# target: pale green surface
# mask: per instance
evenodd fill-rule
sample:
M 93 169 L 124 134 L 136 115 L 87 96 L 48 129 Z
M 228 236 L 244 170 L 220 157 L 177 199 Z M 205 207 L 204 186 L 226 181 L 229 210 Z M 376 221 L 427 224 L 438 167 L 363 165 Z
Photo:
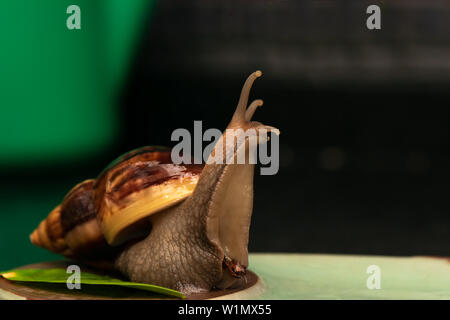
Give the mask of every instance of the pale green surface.
M 257 273 L 263 280 L 266 287 L 264 294 L 254 299 L 402 299 L 450 299 L 450 261 L 445 259 L 422 257 L 393 257 L 371 256 L 292 254 L 250 254 L 250 269 Z M 366 272 L 369 265 L 378 265 L 381 270 L 381 289 L 368 289 L 366 283 L 369 276 Z
M 450 299 L 450 261 L 445 259 L 422 257 L 398 257 L 300 254 L 250 254 L 250 269 L 258 274 L 263 281 L 248 289 L 218 299 L 260 299 L 331 300 L 342 299 L 347 300 L 390 299 L 403 300 L 426 299 Z M 378 265 L 381 270 L 381 289 L 368 290 L 366 283 L 369 276 L 366 272 L 369 265 Z M 20 298 L 0 289 L 0 299 L 20 299 Z

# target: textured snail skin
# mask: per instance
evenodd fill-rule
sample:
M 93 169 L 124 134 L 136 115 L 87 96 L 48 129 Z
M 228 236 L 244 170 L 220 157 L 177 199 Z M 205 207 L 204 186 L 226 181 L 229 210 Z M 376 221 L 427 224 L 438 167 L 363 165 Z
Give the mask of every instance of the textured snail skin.
M 126 275 L 133 281 L 151 283 L 176 289 L 186 294 L 206 290 L 210 290 L 216 287 L 223 288 L 237 287 L 245 282 L 245 270 L 248 265 L 248 237 L 253 204 L 253 182 L 254 164 L 221 164 L 207 163 L 203 170 L 193 194 L 183 202 L 151 217 L 152 231 L 147 238 L 130 246 L 122 251 L 115 263 L 116 268 Z M 262 100 L 255 100 L 247 110 L 248 95 L 254 80 L 262 74 L 259 70 L 250 75 L 244 85 L 236 111 L 227 129 L 265 129 L 279 134 L 277 129 L 250 120 L 256 108 L 262 104 Z M 233 260 L 233 266 L 239 266 L 234 272 L 225 266 L 226 260 Z M 219 151 L 216 146 L 212 154 Z M 241 146 L 235 146 L 236 151 Z
M 214 194 L 217 190 L 225 173 L 227 165 L 213 165 L 205 168 L 193 195 L 181 204 L 166 211 L 156 214 L 152 223 L 153 227 L 150 235 L 145 239 L 123 251 L 116 262 L 116 267 L 133 281 L 151 283 L 177 289 L 187 294 L 219 287 L 224 277 L 223 273 L 228 271 L 223 269 L 224 252 L 217 238 L 208 234 L 210 209 L 213 205 Z M 238 278 L 227 277 L 233 281 L 227 281 L 225 287 L 235 286 L 245 280 L 245 275 Z M 245 227 L 248 231 L 241 235 L 248 241 L 249 222 Z M 251 210 L 244 213 L 250 221 Z M 253 194 L 247 194 L 248 199 L 252 198 Z M 245 249 L 248 243 L 244 243 Z

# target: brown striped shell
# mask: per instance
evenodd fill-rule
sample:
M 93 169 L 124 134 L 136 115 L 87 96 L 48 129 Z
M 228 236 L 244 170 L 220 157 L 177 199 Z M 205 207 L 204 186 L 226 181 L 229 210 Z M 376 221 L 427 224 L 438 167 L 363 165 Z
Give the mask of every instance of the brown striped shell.
M 177 165 L 172 162 L 170 156 L 170 149 L 159 147 L 143 147 L 127 153 L 116 159 L 95 179 L 90 179 L 80 183 L 70 190 L 63 200 L 34 231 L 30 237 L 32 243 L 56 253 L 71 257 L 85 257 L 106 258 L 114 251 L 112 247 L 122 244 L 131 239 L 141 237 L 150 232 L 149 217 L 153 214 L 161 211 L 182 201 L 191 195 L 196 185 L 202 169 L 201 165 Z

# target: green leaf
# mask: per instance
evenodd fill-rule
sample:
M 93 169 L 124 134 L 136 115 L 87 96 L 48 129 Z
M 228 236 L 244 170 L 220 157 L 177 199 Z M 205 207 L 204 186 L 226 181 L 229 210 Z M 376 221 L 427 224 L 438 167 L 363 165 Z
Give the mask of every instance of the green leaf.
M 66 284 L 71 274 L 67 273 L 65 269 L 57 268 L 53 269 L 15 269 L 4 272 L 0 272 L 0 275 L 6 279 L 14 281 L 29 282 L 52 283 L 59 283 Z M 80 277 L 80 283 L 90 285 L 100 285 L 119 286 L 137 289 L 144 290 L 179 298 L 186 298 L 181 292 L 167 288 L 155 285 L 140 283 L 125 281 L 105 275 L 101 275 L 85 272 L 81 272 Z

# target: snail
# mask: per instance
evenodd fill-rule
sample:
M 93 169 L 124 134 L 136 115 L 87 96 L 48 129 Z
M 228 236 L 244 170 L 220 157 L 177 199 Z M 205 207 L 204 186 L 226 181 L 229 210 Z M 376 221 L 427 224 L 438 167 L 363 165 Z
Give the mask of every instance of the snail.
M 237 288 L 245 284 L 248 264 L 248 247 L 250 223 L 253 207 L 253 186 L 254 164 L 233 164 L 207 161 L 205 165 L 185 164 L 175 164 L 171 159 L 170 149 L 162 147 L 143 147 L 122 155 L 110 164 L 97 178 L 83 181 L 70 190 L 60 205 L 56 206 L 31 234 L 30 239 L 33 244 L 65 256 L 102 268 L 113 268 L 132 281 L 164 286 L 187 294 L 226 288 Z M 262 105 L 262 100 L 255 100 L 247 107 L 250 90 L 255 79 L 262 75 L 260 70 L 249 75 L 243 86 L 237 107 L 227 129 L 252 129 L 257 132 L 262 129 L 279 134 L 278 129 L 251 120 L 256 108 Z M 234 154 L 243 148 L 252 153 L 247 138 L 233 140 Z M 227 157 L 225 150 L 230 145 L 217 143 L 209 156 Z M 225 133 L 220 140 L 226 141 Z M 258 144 L 266 142 L 257 140 Z

